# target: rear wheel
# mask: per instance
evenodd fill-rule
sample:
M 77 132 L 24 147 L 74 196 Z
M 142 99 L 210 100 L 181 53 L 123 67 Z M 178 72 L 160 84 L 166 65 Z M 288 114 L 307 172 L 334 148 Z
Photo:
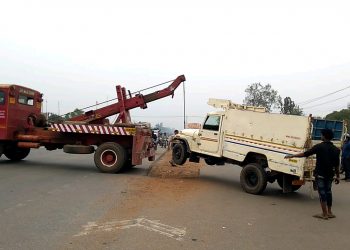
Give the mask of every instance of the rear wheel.
M 97 149 L 94 155 L 94 161 L 96 166 L 101 172 L 110 173 L 116 173 L 120 172 L 123 168 L 126 162 L 127 158 L 127 154 L 125 150 L 120 144 L 109 142 L 100 145 Z
M 187 158 L 186 146 L 184 144 L 180 143 L 176 144 L 175 144 L 172 150 L 172 159 L 174 163 L 178 165 L 182 165 L 186 162 Z
M 29 155 L 30 151 L 30 148 L 20 148 L 16 146 L 12 146 L 10 147 L 5 147 L 4 151 L 4 155 L 10 160 L 15 161 L 19 161 L 25 158 Z
M 302 185 L 292 185 L 293 177 L 293 176 L 288 175 L 283 178 L 284 174 L 283 176 L 282 174 L 277 177 L 277 182 L 279 186 L 283 189 L 284 189 L 284 185 L 283 180 L 284 179 L 286 187 L 290 187 L 291 190 L 290 191 L 294 192 L 301 188 Z
M 267 183 L 267 176 L 265 171 L 263 167 L 260 165 L 256 163 L 250 163 L 243 167 L 243 168 L 240 175 L 240 182 L 243 189 L 245 191 L 248 193 L 255 194 L 260 194 L 265 190 Z

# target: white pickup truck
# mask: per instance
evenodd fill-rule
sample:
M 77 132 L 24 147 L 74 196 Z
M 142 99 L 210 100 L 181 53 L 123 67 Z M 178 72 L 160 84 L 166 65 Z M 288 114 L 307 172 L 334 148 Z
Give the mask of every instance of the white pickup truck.
M 208 165 L 222 165 L 229 163 L 241 166 L 240 182 L 243 189 L 247 192 L 253 194 L 259 194 L 264 191 L 268 182 L 272 183 L 276 180 L 284 192 L 296 191 L 308 180 L 313 180 L 314 158 L 302 158 L 284 159 L 284 155 L 302 152 L 309 148 L 313 145 L 313 139 L 319 139 L 320 129 L 325 127 L 330 128 L 334 131 L 336 140 L 339 145 L 342 137 L 345 132 L 343 122 L 314 119 L 310 116 L 299 116 L 268 113 L 264 108 L 247 106 L 235 104 L 228 100 L 214 99 L 209 99 L 208 104 L 214 107 L 223 109 L 222 111 L 212 112 L 207 115 L 201 129 L 184 129 L 175 137 L 173 149 L 173 161 L 180 166 L 188 159 L 192 162 L 198 162 L 202 157 Z

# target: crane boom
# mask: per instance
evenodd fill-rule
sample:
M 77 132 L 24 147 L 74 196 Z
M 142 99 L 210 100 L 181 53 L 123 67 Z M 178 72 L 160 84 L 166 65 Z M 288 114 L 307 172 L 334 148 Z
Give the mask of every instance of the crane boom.
M 117 98 L 117 102 L 102 108 L 88 111 L 81 115 L 72 118 L 68 121 L 78 121 L 86 123 L 103 123 L 104 119 L 110 116 L 114 115 L 119 114 L 119 115 L 116 121 L 118 124 L 119 122 L 126 123 L 131 123 L 131 120 L 129 110 L 139 107 L 143 109 L 147 108 L 147 103 L 166 97 L 171 95 L 173 96 L 175 90 L 180 84 L 186 80 L 184 75 L 180 75 L 167 87 L 161 90 L 153 92 L 147 95 L 137 94 L 133 97 L 127 96 L 125 88 L 118 85 L 116 86 Z

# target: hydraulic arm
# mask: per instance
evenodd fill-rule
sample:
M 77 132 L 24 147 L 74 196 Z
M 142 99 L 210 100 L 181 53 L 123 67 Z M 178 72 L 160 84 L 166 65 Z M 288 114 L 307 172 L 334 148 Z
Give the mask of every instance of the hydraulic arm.
M 121 85 L 116 86 L 117 98 L 117 102 L 102 108 L 88 111 L 81 115 L 71 118 L 70 121 L 78 121 L 86 123 L 103 123 L 104 119 L 110 116 L 114 115 L 119 114 L 116 123 L 131 123 L 131 120 L 129 110 L 139 107 L 143 109 L 147 108 L 147 103 L 166 97 L 171 95 L 173 96 L 175 90 L 180 84 L 186 80 L 184 74 L 176 78 L 169 86 L 159 91 L 156 91 L 146 95 L 137 94 L 132 98 L 131 94 L 127 95 L 125 88 L 120 86 Z

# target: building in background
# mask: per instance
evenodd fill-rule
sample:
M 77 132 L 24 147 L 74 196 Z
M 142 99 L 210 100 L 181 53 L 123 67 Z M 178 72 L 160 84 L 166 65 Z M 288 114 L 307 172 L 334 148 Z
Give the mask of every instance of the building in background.
M 193 129 L 200 129 L 202 124 L 200 123 L 187 123 L 186 126 L 186 128 Z

